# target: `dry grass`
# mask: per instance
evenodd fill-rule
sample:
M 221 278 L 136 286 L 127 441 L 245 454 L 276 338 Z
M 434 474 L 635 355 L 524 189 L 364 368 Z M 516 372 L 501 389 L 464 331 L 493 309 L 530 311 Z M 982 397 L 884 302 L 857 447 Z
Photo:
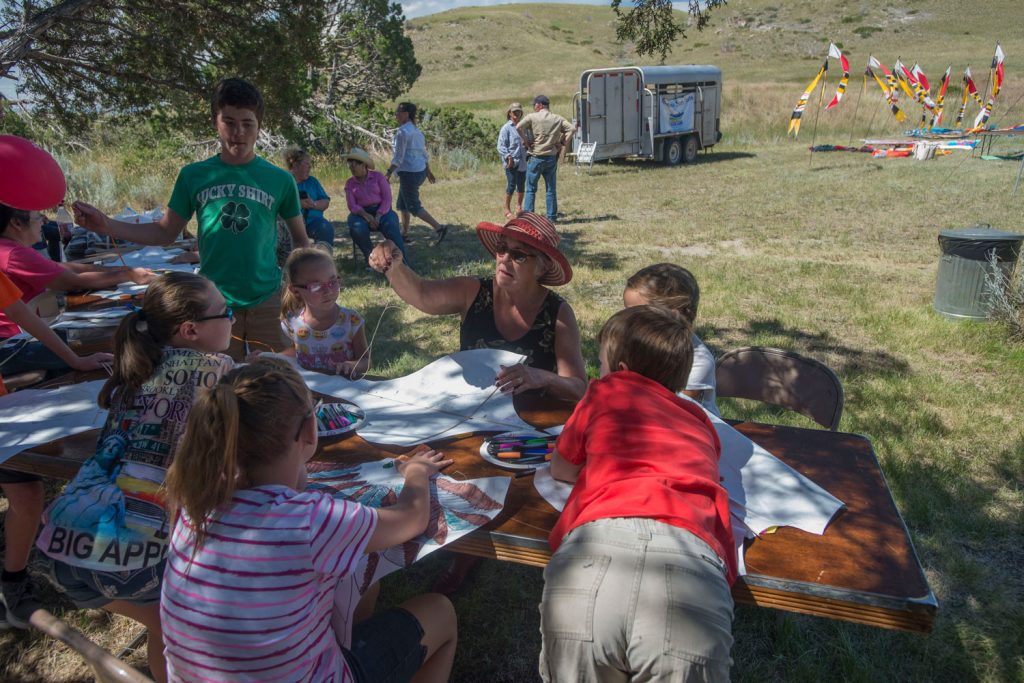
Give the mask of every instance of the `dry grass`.
M 837 371 L 848 395 L 841 429 L 869 436 L 940 604 L 934 634 L 912 635 L 745 607 L 736 610 L 733 678 L 740 680 L 1024 680 L 1024 549 L 1024 429 L 1020 417 L 1024 353 L 997 325 L 950 322 L 932 312 L 940 229 L 985 223 L 1021 231 L 1021 195 L 1009 196 L 1017 164 L 984 161 L 963 152 L 929 161 L 875 160 L 864 154 L 808 154 L 809 120 L 798 143 L 784 139 L 789 110 L 814 70 L 828 35 L 854 51 L 854 78 L 842 109 L 819 117 L 818 142 L 845 144 L 850 136 L 897 133 L 878 111 L 872 120 L 866 95 L 856 120 L 851 111 L 859 91 L 859 66 L 870 50 L 887 62 L 897 53 L 919 60 L 934 80 L 951 60 L 960 69 L 970 59 L 983 79 L 994 40 L 1003 39 L 1009 77 L 1001 101 L 1008 109 L 1024 92 L 1020 71 L 1024 34 L 1002 28 L 1020 23 L 1018 3 L 983 3 L 970 10 L 929 0 L 902 9 L 869 4 L 823 8 L 806 0 L 773 7 L 757 0 L 722 10 L 710 31 L 693 35 L 674 60 L 721 64 L 725 70 L 724 142 L 692 167 L 666 168 L 644 163 L 599 164 L 590 176 L 565 167 L 559 173 L 560 232 L 577 277 L 560 291 L 578 313 L 589 370 L 596 370 L 595 333 L 619 305 L 624 280 L 642 265 L 672 260 L 695 271 L 703 291 L 698 332 L 717 351 L 748 344 L 779 346 L 820 358 Z M 614 62 L 614 56 L 591 57 L 595 48 L 626 54 L 629 50 L 610 44 L 610 13 L 604 7 L 514 6 L 454 11 L 413 21 L 418 54 L 426 69 L 410 98 L 427 104 L 458 103 L 498 118 L 508 99 L 523 99 L 543 88 L 565 109 L 581 68 Z M 460 681 L 535 680 L 540 572 L 507 564 L 484 563 L 457 600 L 462 632 L 454 679 Z M 429 277 L 486 273 L 492 268 L 471 229 L 479 220 L 500 220 L 503 176 L 495 164 L 472 175 L 446 175 L 422 192 L 426 208 L 453 229 L 442 250 L 412 245 L 415 267 Z M 375 372 L 402 375 L 457 347 L 457 319 L 427 318 L 402 305 L 388 310 L 374 346 Z M 7 678 L 70 680 L 81 675 L 74 660 L 34 637 L 0 635 Z M 337 257 L 345 283 L 343 302 L 365 313 L 372 327 L 394 296 L 378 279 L 350 266 L 346 239 Z M 427 589 L 443 560 L 439 557 L 385 582 L 386 602 Z M 328 217 L 344 220 L 340 174 L 325 162 L 314 171 L 337 199 Z M 723 401 L 731 415 L 806 425 L 804 419 Z M 82 615 L 68 612 L 94 638 L 125 643 L 129 635 Z M 508 68 L 511 54 L 538 55 L 543 47 L 560 55 L 525 69 Z M 997 123 L 1020 123 L 1024 112 L 997 108 Z M 863 25 L 883 28 L 866 39 L 853 32 Z M 494 36 L 508 31 L 513 47 L 496 45 Z M 472 53 L 474 67 L 453 68 Z M 1024 145 L 1012 139 L 1003 142 L 1003 151 Z

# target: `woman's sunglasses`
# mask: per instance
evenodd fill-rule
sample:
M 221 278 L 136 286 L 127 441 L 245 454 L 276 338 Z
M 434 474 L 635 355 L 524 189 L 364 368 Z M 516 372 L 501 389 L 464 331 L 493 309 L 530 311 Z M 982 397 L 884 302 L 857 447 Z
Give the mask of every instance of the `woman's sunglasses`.
M 527 259 L 537 256 L 534 254 L 516 249 L 509 248 L 507 244 L 503 243 L 498 243 L 495 247 L 495 255 L 500 256 L 508 254 L 512 261 L 519 265 L 524 264 Z
M 339 278 L 335 277 L 325 281 L 314 281 L 304 285 L 293 285 L 299 289 L 303 289 L 313 294 L 316 294 L 325 290 L 336 290 L 340 288 L 340 282 Z
M 199 317 L 195 319 L 195 322 L 200 322 L 210 320 L 223 319 L 227 319 L 233 322 L 235 318 L 233 310 L 229 307 L 226 307 L 224 312 L 221 314 Z

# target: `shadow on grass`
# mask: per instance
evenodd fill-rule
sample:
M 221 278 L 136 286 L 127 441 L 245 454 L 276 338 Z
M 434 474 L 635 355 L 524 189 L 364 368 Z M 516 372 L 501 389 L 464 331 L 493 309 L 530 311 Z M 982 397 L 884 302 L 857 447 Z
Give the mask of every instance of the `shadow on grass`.
M 617 221 L 622 220 L 617 214 L 606 214 L 595 216 L 578 216 L 571 218 L 558 218 L 557 227 L 562 235 L 562 226 L 577 224 L 587 224 L 596 222 L 613 221 Z
M 798 353 L 812 356 L 820 360 L 838 358 L 839 362 L 826 361 L 833 371 L 843 376 L 855 373 L 910 373 L 910 367 L 906 360 L 882 351 L 868 351 L 844 344 L 827 333 L 812 333 L 802 329 L 789 327 L 776 318 L 750 320 L 740 327 L 721 327 L 697 323 L 698 330 L 703 339 L 714 349 L 716 357 L 733 348 L 745 346 L 780 346 Z
M 584 230 L 576 229 L 560 230 L 561 241 L 559 246 L 569 262 L 575 268 L 586 267 L 601 270 L 617 271 L 621 266 L 621 254 L 605 251 L 592 251 L 589 245 L 592 241 Z M 591 218 L 581 217 L 570 222 L 575 223 L 585 223 L 601 220 L 608 220 L 608 217 L 595 217 Z M 617 216 L 613 219 L 618 220 Z
M 700 154 L 695 164 L 701 164 L 716 163 L 746 159 L 757 158 L 756 154 L 748 152 L 741 152 L 737 151 L 729 152 L 725 152 L 711 151 L 711 152 Z
M 612 159 L 600 162 L 595 162 L 593 175 L 605 175 L 611 172 L 611 168 L 616 167 L 631 169 L 660 168 L 667 165 L 662 162 L 658 162 L 653 160 L 637 158 L 627 158 L 623 159 Z M 750 152 L 732 151 L 727 152 L 712 150 L 699 154 L 693 165 L 698 165 L 756 158 L 756 154 Z M 688 164 L 680 164 L 679 167 L 684 167 Z M 585 171 L 585 166 L 580 168 Z

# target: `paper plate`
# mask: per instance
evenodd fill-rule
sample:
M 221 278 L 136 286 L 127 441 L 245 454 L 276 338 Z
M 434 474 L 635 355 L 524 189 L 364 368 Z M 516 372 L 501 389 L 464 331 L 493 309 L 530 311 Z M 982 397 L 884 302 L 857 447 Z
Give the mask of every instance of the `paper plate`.
M 322 438 L 336 436 L 352 432 L 362 427 L 366 421 L 365 412 L 355 403 L 340 399 L 335 399 L 328 401 L 324 401 L 317 412 L 318 437 Z M 331 421 L 338 420 L 346 423 L 352 418 L 356 418 L 348 424 L 341 424 L 331 425 Z
M 525 463 L 521 463 L 502 459 L 490 454 L 489 447 L 491 443 L 499 443 L 511 439 L 540 438 L 551 439 L 553 444 L 554 438 L 551 434 L 532 430 L 530 431 L 516 431 L 499 434 L 486 438 L 481 445 L 480 452 L 481 457 L 486 461 L 499 467 L 512 470 L 524 470 L 533 469 L 546 463 L 543 459 Z

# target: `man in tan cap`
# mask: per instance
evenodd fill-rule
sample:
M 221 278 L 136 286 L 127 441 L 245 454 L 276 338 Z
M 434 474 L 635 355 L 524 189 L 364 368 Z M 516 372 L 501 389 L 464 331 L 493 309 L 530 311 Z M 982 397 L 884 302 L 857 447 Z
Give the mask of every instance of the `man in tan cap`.
M 497 144 L 497 149 L 503 164 L 507 180 L 504 202 L 505 218 L 509 219 L 523 211 L 525 180 L 527 167 L 526 148 L 515 127 L 523 117 L 523 108 L 518 102 L 514 102 L 508 106 L 506 114 L 507 120 L 500 131 Z M 511 199 L 514 190 L 517 195 L 516 209 L 514 214 L 511 209 Z
M 564 118 L 551 112 L 549 98 L 543 95 L 538 95 L 533 99 L 534 112 L 526 116 L 518 123 L 517 128 L 521 138 L 529 151 L 526 173 L 524 211 L 534 212 L 536 194 L 539 180 L 543 176 L 546 188 L 546 216 L 552 223 L 556 222 L 557 212 L 556 178 L 558 161 L 563 145 L 568 143 L 574 130 L 573 126 Z M 532 143 L 528 137 L 532 133 Z

